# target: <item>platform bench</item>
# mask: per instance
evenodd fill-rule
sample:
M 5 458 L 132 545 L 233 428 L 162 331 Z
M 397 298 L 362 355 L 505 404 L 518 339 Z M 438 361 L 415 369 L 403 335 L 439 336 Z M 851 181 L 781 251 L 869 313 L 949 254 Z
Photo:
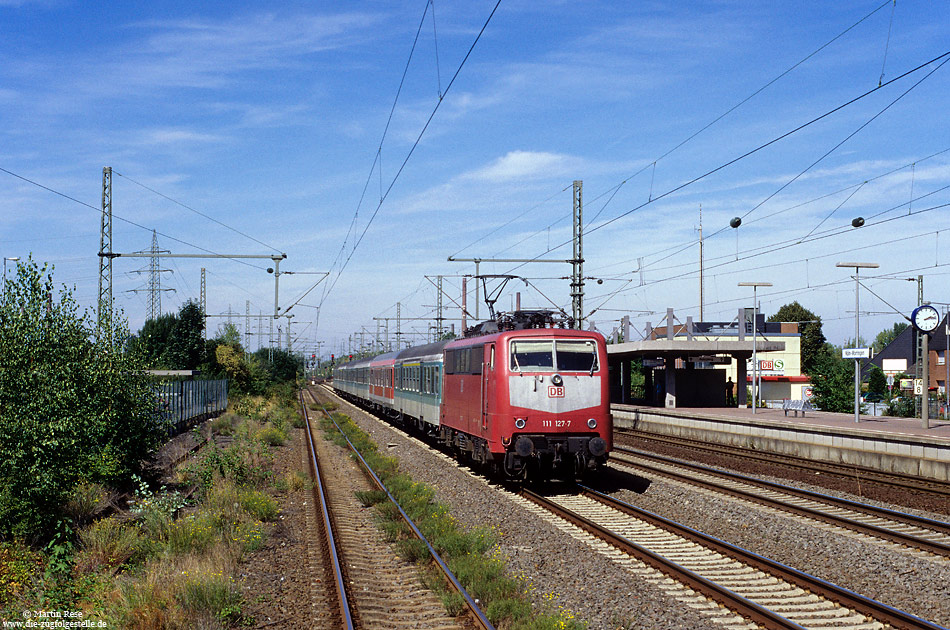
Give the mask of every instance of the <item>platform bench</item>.
M 804 418 L 806 409 L 813 412 L 814 408 L 809 400 L 795 400 L 787 399 L 783 401 L 782 408 L 786 417 L 789 411 L 793 411 L 795 417 L 797 417 L 800 410 Z

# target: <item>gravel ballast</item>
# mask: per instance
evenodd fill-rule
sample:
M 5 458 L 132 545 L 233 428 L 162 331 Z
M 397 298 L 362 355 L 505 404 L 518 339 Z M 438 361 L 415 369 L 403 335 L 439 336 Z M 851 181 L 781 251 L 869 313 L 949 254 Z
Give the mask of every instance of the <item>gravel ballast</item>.
M 561 606 L 594 629 L 731 627 L 683 603 L 692 591 L 667 592 L 652 577 L 627 569 L 595 549 L 598 543 L 590 543 L 557 527 L 487 481 L 453 465 L 450 459 L 345 402 L 344 410 L 379 445 L 380 450 L 398 458 L 402 471 L 436 489 L 438 500 L 448 505 L 457 519 L 468 526 L 489 527 L 498 532 L 499 550 L 507 559 L 510 572 L 526 579 L 537 605 Z M 718 496 L 673 482 L 621 472 L 610 474 L 616 489 L 612 494 L 639 507 L 657 513 L 944 626 L 950 623 L 950 562 L 924 554 L 899 551 L 871 540 L 798 521 L 790 516 Z

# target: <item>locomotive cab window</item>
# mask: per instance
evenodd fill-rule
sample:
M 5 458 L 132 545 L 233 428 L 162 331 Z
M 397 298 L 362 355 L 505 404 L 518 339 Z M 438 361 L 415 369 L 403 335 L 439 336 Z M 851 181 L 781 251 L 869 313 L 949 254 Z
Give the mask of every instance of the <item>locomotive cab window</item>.
M 548 372 L 552 371 L 567 372 L 593 372 L 598 370 L 597 349 L 594 341 L 514 340 L 511 344 L 510 370 L 518 371 Z
M 564 341 L 558 340 L 555 345 L 557 366 L 558 371 L 576 371 L 593 372 L 598 370 L 597 349 L 594 341 Z
M 554 343 L 550 340 L 545 341 L 527 340 L 513 340 L 511 344 L 511 369 L 517 371 L 554 371 L 553 349 Z

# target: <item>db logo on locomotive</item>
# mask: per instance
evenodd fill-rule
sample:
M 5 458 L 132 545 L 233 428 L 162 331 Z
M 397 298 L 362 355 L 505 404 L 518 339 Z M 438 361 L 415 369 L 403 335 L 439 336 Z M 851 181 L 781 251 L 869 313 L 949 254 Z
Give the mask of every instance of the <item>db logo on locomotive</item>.
M 548 396 L 551 398 L 562 398 L 565 396 L 564 387 L 562 386 L 548 386 Z

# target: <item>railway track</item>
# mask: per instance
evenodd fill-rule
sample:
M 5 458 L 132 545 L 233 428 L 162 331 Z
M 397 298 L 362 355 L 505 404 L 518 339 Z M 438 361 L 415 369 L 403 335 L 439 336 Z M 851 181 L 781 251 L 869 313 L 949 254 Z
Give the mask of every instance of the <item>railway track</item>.
M 590 549 L 613 564 L 664 593 L 685 616 L 699 615 L 709 620 L 708 625 L 729 630 L 759 628 L 924 628 L 935 629 L 943 627 L 911 614 L 836 586 L 831 583 L 674 523 L 686 534 L 676 537 L 650 522 L 636 526 L 622 510 L 637 508 L 624 505 L 619 509 L 602 505 L 613 498 L 591 499 L 597 492 L 584 487 L 582 494 L 568 493 L 553 498 L 489 484 L 561 532 L 584 543 Z M 642 556 L 621 551 L 630 542 L 647 550 Z M 553 511 L 542 506 L 546 498 L 559 501 L 563 505 Z M 563 520 L 559 513 L 576 512 L 582 521 Z M 636 529 L 646 532 L 643 540 L 635 540 Z M 680 565 L 688 570 L 689 576 L 681 577 Z M 576 582 L 581 590 L 592 585 Z M 591 503 L 601 504 L 602 508 L 590 508 Z M 439 453 L 440 457 L 453 462 L 449 456 Z M 604 511 L 599 517 L 591 509 Z M 648 547 L 656 541 L 655 549 Z
M 379 479 L 353 448 L 367 476 L 350 475 L 344 471 L 322 470 L 320 450 L 327 459 L 329 445 L 314 437 L 307 406 L 301 391 L 301 407 L 306 421 L 311 468 L 315 483 L 314 495 L 320 523 L 319 529 L 325 533 L 322 545 L 326 578 L 323 582 L 327 587 L 322 595 L 330 614 L 326 628 L 412 628 L 440 630 L 463 629 L 458 621 L 447 614 L 441 601 L 420 584 L 415 566 L 398 558 L 390 548 L 355 495 L 357 490 L 385 490 Z M 446 577 L 466 599 L 469 622 L 464 626 L 493 630 L 493 626 L 449 571 Z M 432 556 L 444 570 L 449 570 L 400 507 L 403 517 L 419 538 L 425 542 Z M 318 402 L 310 390 L 304 390 L 311 401 Z
M 887 472 L 865 467 L 825 462 L 783 454 L 761 452 L 732 446 L 710 443 L 683 437 L 662 435 L 633 430 L 615 429 L 615 434 L 634 440 L 639 444 L 651 443 L 674 447 L 700 453 L 732 457 L 742 460 L 759 462 L 773 466 L 779 464 L 785 467 L 794 468 L 813 474 L 832 475 L 861 484 L 875 484 L 889 488 L 895 488 L 920 494 L 945 502 L 950 502 L 950 484 L 942 482 L 894 472 Z
M 612 463 L 625 467 L 660 475 L 681 482 L 832 525 L 950 559 L 950 524 L 897 511 L 767 481 L 621 446 L 615 446 Z
M 526 489 L 520 491 L 521 496 L 587 532 L 720 604 L 760 627 L 769 628 L 873 628 L 938 629 L 937 625 L 885 605 L 651 513 L 647 512 L 581 485 L 578 493 L 543 496 Z M 725 619 L 718 624 L 729 624 Z

